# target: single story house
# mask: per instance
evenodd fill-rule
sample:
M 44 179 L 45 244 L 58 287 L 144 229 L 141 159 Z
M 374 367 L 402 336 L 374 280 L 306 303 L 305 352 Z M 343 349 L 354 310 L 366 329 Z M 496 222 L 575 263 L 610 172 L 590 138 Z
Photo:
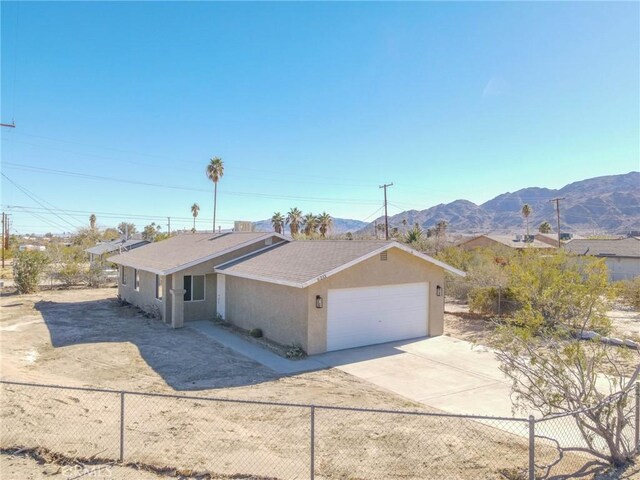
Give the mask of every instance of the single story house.
M 463 272 L 395 241 L 293 241 L 277 233 L 236 232 L 223 234 L 189 234 L 181 235 L 112 257 L 108 260 L 120 265 L 119 293 L 122 298 L 144 309 L 151 308 L 176 329 L 188 321 L 213 319 L 218 316 L 243 329 L 261 328 L 265 337 L 283 345 L 296 344 L 311 354 L 416 337 L 442 335 L 444 319 L 444 271 L 464 276 Z
M 640 277 L 640 239 L 632 237 L 617 239 L 576 239 L 569 242 L 563 247 L 567 251 L 579 255 L 589 255 L 604 258 L 609 272 L 609 277 L 611 281 L 625 280 Z
M 465 249 L 470 249 L 482 247 L 508 247 L 514 249 L 523 249 L 527 248 L 544 249 L 555 248 L 549 243 L 540 240 L 531 235 L 527 239 L 525 235 L 517 234 L 512 235 L 494 234 L 482 234 L 460 242 L 458 246 Z
M 102 263 L 107 256 L 116 253 L 124 252 L 149 244 L 150 242 L 141 238 L 137 239 L 118 239 L 99 243 L 92 247 L 85 249 L 85 252 L 88 253 L 90 262 L 95 263 L 97 262 Z

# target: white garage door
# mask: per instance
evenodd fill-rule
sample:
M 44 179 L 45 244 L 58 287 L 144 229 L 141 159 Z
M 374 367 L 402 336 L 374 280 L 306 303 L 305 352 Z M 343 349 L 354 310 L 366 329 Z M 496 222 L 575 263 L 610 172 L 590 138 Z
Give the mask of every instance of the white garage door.
M 421 283 L 329 290 L 327 302 L 327 350 L 331 351 L 423 336 L 427 335 L 428 287 L 428 283 Z

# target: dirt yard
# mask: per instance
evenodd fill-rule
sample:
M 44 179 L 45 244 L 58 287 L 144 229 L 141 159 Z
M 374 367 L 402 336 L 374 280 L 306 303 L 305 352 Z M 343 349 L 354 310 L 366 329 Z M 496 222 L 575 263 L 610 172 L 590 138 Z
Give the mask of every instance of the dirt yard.
M 25 296 L 7 295 L 0 299 L 1 372 L 3 380 L 197 396 L 196 400 L 127 395 L 124 421 L 125 461 L 228 474 L 264 475 L 276 478 L 307 478 L 309 469 L 310 408 L 301 408 L 229 403 L 199 399 L 209 397 L 399 410 L 428 411 L 425 407 L 334 369 L 283 377 L 189 329 L 174 330 L 128 306 L 119 306 L 113 289 L 54 291 Z M 517 478 L 516 474 L 527 462 L 526 426 L 487 425 L 466 420 L 319 409 L 315 413 L 316 478 L 491 479 Z M 120 395 L 3 385 L 0 416 L 3 426 L 0 436 L 2 448 L 44 446 L 73 457 L 117 459 L 119 453 Z M 2 455 L 2 478 L 22 478 L 32 460 Z M 541 445 L 539 453 L 550 458 L 556 453 Z

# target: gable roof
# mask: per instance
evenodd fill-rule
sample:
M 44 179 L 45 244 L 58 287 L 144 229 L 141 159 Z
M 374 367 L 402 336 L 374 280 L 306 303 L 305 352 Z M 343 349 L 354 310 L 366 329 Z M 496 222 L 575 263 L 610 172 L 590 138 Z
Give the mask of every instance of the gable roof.
M 287 241 L 285 237 L 276 233 L 252 232 L 235 232 L 222 234 L 202 233 L 191 233 L 181 234 L 162 241 L 150 244 L 107 259 L 114 263 L 162 275 L 167 275 L 212 259 L 249 245 L 275 236 Z
M 565 250 L 580 255 L 590 255 L 606 257 L 614 256 L 619 257 L 625 257 L 640 258 L 640 239 L 633 237 L 619 239 L 580 239 L 572 240 L 565 245 Z
M 225 263 L 216 267 L 216 273 L 262 281 L 300 288 L 304 288 L 376 255 L 391 248 L 397 248 L 458 275 L 465 276 L 465 273 L 397 242 L 379 241 L 318 240 L 314 241 L 296 241 L 279 244 L 267 250 Z
M 148 240 L 140 239 L 130 239 L 128 240 L 119 239 L 100 243 L 92 247 L 85 249 L 85 252 L 96 255 L 100 255 L 113 252 L 124 251 L 150 243 Z
M 530 248 L 554 248 L 554 246 L 534 238 L 534 240 L 530 242 L 526 242 L 522 240 L 518 241 L 515 240 L 515 235 L 489 234 L 481 234 L 483 235 L 478 235 L 460 243 L 459 246 L 463 245 L 479 238 L 486 238 L 511 248 L 519 249 Z

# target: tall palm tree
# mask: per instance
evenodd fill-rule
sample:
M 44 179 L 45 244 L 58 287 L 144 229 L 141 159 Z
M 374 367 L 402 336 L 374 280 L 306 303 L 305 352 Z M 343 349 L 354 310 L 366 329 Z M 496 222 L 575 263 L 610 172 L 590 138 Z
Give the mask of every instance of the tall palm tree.
M 97 222 L 96 216 L 95 214 L 91 214 L 89 218 L 90 226 L 91 230 L 94 230 L 96 227 L 96 220 Z
M 330 230 L 333 224 L 333 219 L 328 213 L 324 212 L 317 217 L 319 225 L 319 229 L 320 233 L 323 238 L 325 237 L 328 230 Z
M 191 207 L 191 212 L 194 220 L 193 221 L 193 231 L 195 234 L 196 228 L 196 218 L 198 215 L 200 210 L 200 206 L 196 203 L 194 203 Z
M 279 212 L 275 212 L 271 218 L 271 222 L 275 232 L 281 234 L 283 233 L 284 225 L 286 220 L 284 216 Z
M 318 225 L 318 217 L 311 213 L 309 213 L 304 216 L 303 220 L 304 224 L 304 233 L 307 235 L 311 235 L 316 232 Z
M 296 235 L 299 231 L 300 224 L 302 223 L 303 217 L 302 211 L 295 207 L 288 212 L 286 219 L 286 224 L 289 224 L 290 228 L 290 232 L 292 236 Z
M 224 173 L 224 165 L 222 159 L 218 157 L 212 157 L 206 169 L 206 177 L 214 183 L 214 200 L 213 223 L 213 231 L 215 234 L 216 222 L 217 193 L 217 184 L 219 180 L 223 177 Z
M 524 204 L 522 207 L 521 213 L 525 219 L 526 227 L 526 235 L 529 236 L 529 229 L 528 218 L 532 212 L 531 208 L 528 204 Z

